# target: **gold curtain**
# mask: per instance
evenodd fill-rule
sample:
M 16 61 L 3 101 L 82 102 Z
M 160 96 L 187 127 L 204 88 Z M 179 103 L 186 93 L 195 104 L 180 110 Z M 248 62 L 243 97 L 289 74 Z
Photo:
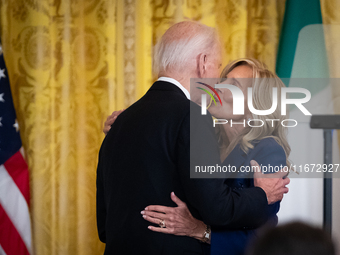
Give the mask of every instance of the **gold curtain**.
M 104 246 L 99 242 L 96 229 L 95 204 L 95 188 L 97 156 L 103 138 L 102 129 L 103 122 L 112 111 L 127 107 L 145 93 L 154 79 L 151 67 L 153 46 L 157 40 L 172 23 L 187 19 L 192 19 L 217 28 L 222 38 L 224 49 L 224 63 L 240 57 L 253 57 L 262 60 L 274 71 L 279 30 L 284 10 L 285 1 L 267 0 L 154 0 L 147 1 L 137 0 L 61 0 L 47 1 L 31 0 L 1 0 L 1 37 L 23 144 L 25 149 L 30 170 L 32 230 L 35 255 L 73 254 L 101 254 Z

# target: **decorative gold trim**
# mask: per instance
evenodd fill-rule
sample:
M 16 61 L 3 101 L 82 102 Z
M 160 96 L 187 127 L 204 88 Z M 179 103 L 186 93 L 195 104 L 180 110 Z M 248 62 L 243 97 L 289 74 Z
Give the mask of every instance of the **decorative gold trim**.
M 135 24 L 135 0 L 128 0 L 124 2 L 124 74 L 125 96 L 125 106 L 130 106 L 135 100 L 136 82 L 135 69 L 136 71 L 135 61 L 136 57 L 135 46 L 135 31 L 136 33 Z

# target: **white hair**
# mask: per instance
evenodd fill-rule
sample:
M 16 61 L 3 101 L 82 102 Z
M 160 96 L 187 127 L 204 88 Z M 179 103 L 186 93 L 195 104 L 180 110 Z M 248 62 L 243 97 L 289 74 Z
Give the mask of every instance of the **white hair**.
M 219 41 L 218 36 L 214 28 L 202 24 L 196 23 L 198 27 L 196 34 L 192 32 L 175 38 L 167 38 L 164 34 L 156 45 L 154 49 L 153 68 L 154 75 L 158 75 L 162 72 L 173 71 L 178 72 L 186 69 L 187 70 L 191 60 L 196 58 L 199 54 L 204 53 L 208 53 L 215 48 Z

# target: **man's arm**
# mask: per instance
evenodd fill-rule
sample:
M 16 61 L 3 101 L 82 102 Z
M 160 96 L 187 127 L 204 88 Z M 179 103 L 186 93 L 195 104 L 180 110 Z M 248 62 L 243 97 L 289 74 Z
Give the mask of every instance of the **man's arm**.
M 265 191 L 267 195 L 267 199 L 269 204 L 273 204 L 279 198 L 281 201 L 283 197 L 283 193 L 288 193 L 288 188 L 284 186 L 288 185 L 290 181 L 289 178 L 286 178 L 288 174 L 288 167 L 286 167 L 286 155 L 284 149 L 272 138 L 268 138 L 261 140 L 257 146 L 258 152 L 254 156 L 252 161 L 250 162 L 253 169 L 256 169 L 254 176 L 254 186 L 260 187 Z M 267 171 L 267 173 L 261 173 L 259 164 L 266 166 L 271 166 L 279 168 L 281 167 L 281 171 L 276 174 L 274 170 L 272 171 Z M 266 177 L 272 179 L 270 182 L 266 181 Z
M 287 177 L 287 173 L 286 169 L 281 169 L 281 171 L 276 173 L 270 174 L 264 174 L 261 172 L 259 164 L 255 161 L 252 160 L 251 163 L 252 167 L 256 167 L 257 169 L 254 174 L 254 186 L 263 189 L 266 194 L 267 198 L 268 204 L 272 204 L 283 199 L 283 195 L 287 193 L 288 193 L 289 189 L 285 186 L 290 183 L 290 179 Z

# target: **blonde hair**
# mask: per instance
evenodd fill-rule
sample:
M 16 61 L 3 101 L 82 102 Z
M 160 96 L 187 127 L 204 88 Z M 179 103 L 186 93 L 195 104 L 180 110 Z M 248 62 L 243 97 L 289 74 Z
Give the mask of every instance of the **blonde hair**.
M 285 118 L 281 115 L 280 98 L 280 89 L 278 89 L 278 102 L 277 109 L 272 114 L 266 115 L 256 115 L 252 113 L 252 119 L 259 119 L 263 121 L 264 125 L 260 128 L 255 128 L 247 127 L 234 139 L 228 144 L 226 151 L 227 156 L 234 149 L 237 144 L 240 144 L 241 149 L 246 153 L 250 149 L 254 148 L 253 141 L 258 141 L 262 139 L 271 137 L 283 148 L 287 159 L 287 166 L 290 166 L 288 159 L 291 149 L 287 141 L 287 129 L 281 125 L 281 121 Z M 229 73 L 236 67 L 244 65 L 249 66 L 253 71 L 252 89 L 253 91 L 253 105 L 255 109 L 262 110 L 270 109 L 272 105 L 272 99 L 273 97 L 272 88 L 286 87 L 279 77 L 270 71 L 265 64 L 257 60 L 248 58 L 243 58 L 230 62 L 224 69 L 221 74 L 221 79 L 226 78 Z M 266 119 L 277 119 L 280 121 L 266 121 Z M 223 147 L 226 147 L 225 143 Z

